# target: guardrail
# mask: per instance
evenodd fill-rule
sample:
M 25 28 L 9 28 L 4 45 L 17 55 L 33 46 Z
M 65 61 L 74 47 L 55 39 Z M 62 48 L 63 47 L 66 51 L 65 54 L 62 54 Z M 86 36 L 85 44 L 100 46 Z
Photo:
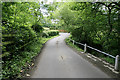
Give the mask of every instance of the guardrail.
M 76 41 L 69 38 L 69 40 L 73 42 L 73 46 L 76 42 L 76 44 L 80 44 L 80 45 L 84 46 L 84 54 L 86 52 L 87 48 L 87 47 L 101 53 L 106 55 L 114 59 L 115 59 L 115 64 L 114 69 L 117 70 L 118 70 L 119 62 L 119 60 L 120 56 L 118 55 L 116 55 L 116 57 L 107 53 L 104 52 L 92 47 L 87 45 L 88 44 L 84 44 L 77 42 Z

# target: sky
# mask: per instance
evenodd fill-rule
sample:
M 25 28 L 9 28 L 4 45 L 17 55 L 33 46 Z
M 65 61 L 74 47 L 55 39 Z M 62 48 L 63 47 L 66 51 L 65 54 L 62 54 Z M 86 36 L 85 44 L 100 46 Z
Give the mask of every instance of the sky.
M 44 4 L 50 4 L 54 2 L 54 1 L 59 2 L 63 1 L 61 0 L 39 0 L 41 3 L 43 1 Z M 42 8 L 41 9 L 42 14 L 43 12 L 43 16 L 49 16 L 49 13 L 48 15 L 44 13 L 47 13 L 47 10 Z M 64 1 L 65 1 L 66 0 L 64 0 Z

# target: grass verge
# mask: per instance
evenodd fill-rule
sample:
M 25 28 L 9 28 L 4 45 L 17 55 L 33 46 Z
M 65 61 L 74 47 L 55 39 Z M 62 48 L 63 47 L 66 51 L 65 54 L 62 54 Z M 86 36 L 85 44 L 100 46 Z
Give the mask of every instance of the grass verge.
M 73 48 L 75 48 L 77 51 L 81 52 L 85 51 L 84 50 L 80 48 L 76 45 L 72 45 L 74 44 L 67 38 L 66 37 L 65 41 L 67 44 Z

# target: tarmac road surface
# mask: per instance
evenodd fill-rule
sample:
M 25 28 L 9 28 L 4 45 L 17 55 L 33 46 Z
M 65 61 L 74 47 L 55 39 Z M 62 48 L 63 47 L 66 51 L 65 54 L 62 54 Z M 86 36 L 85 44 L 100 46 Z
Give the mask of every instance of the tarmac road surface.
M 32 72 L 30 77 L 33 78 L 110 78 L 109 76 L 93 65 L 89 62 L 87 61 L 83 58 L 70 48 L 66 45 L 64 39 L 69 36 L 69 33 L 60 33 L 60 36 L 57 37 L 50 40 L 46 43 L 44 48 L 43 48 L 41 53 L 40 54 L 39 60 L 37 65 L 36 69 Z

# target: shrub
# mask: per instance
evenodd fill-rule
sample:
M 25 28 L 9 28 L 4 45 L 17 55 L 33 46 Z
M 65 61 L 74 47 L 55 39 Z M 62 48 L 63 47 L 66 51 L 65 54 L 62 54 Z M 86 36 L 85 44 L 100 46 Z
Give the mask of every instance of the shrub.
M 35 30 L 37 32 L 42 32 L 43 30 L 42 26 L 37 24 L 33 25 L 32 26 L 33 30 Z
M 42 37 L 46 37 L 46 38 L 50 36 L 55 36 L 59 34 L 59 32 L 57 31 L 46 31 L 48 32 L 43 32 Z
M 50 35 L 48 36 L 55 36 L 59 34 L 59 32 L 57 31 L 51 31 L 47 33 Z

